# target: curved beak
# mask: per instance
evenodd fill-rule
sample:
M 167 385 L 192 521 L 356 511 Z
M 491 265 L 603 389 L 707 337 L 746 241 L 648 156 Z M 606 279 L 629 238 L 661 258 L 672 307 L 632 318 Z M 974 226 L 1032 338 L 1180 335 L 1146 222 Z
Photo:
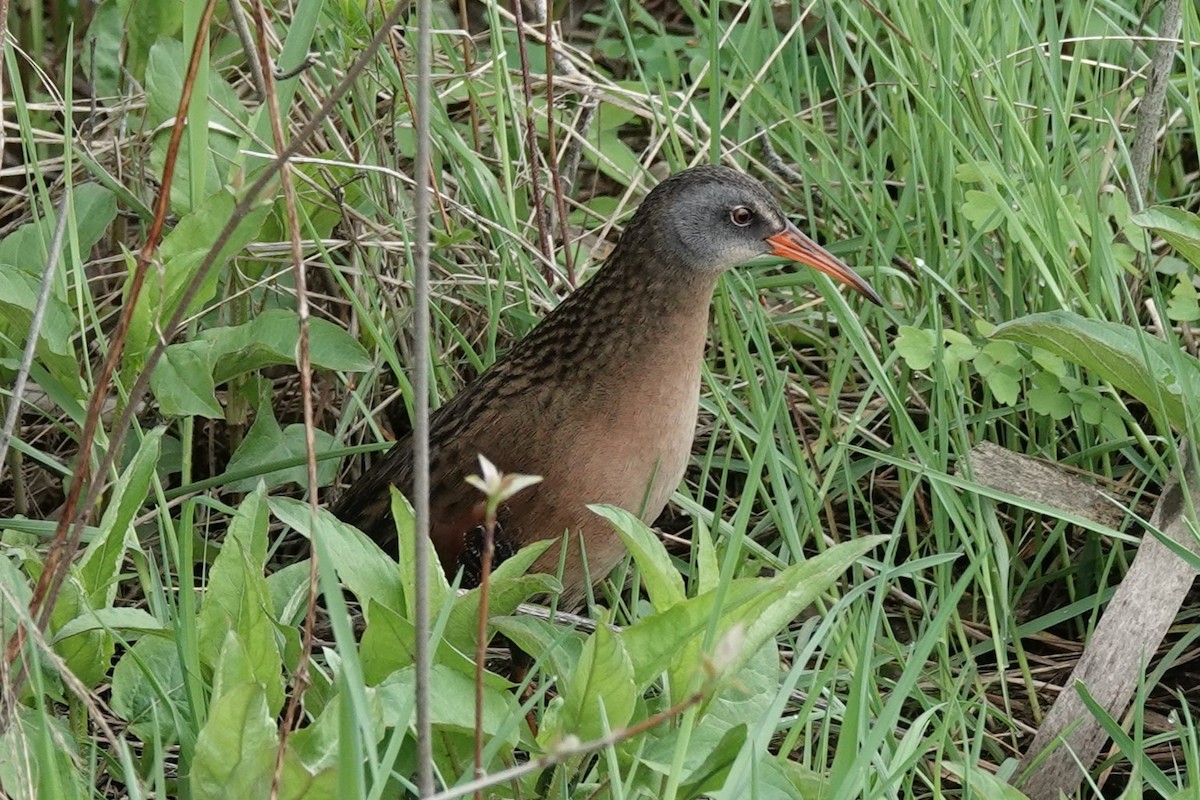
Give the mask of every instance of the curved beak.
M 784 257 L 817 269 L 851 288 L 878 305 L 883 306 L 883 300 L 870 285 L 849 267 L 802 232 L 789 221 L 783 231 L 765 239 L 771 246 L 772 255 Z

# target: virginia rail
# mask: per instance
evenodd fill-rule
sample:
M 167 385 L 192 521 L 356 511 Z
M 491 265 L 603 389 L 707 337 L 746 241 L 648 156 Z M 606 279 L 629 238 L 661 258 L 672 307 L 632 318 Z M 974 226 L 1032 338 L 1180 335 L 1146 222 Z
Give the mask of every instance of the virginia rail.
M 684 475 L 693 442 L 711 298 L 719 276 L 728 269 L 765 254 L 781 256 L 822 271 L 879 304 L 879 297 L 863 279 L 790 223 L 770 193 L 756 180 L 725 166 L 699 166 L 675 174 L 648 193 L 603 267 L 506 354 L 432 415 L 430 422 L 430 536 L 449 579 L 461 568 L 464 588 L 479 583 L 484 497 L 464 479 L 478 471 L 481 453 L 505 472 L 538 475 L 544 480 L 512 497 L 498 512 L 496 563 L 526 543 L 568 535 L 560 608 L 575 608 L 586 594 L 585 575 L 598 582 L 623 558 L 624 546 L 608 524 L 585 508 L 590 503 L 614 504 L 653 522 Z M 394 548 L 395 530 L 390 512 L 389 483 L 407 494 L 412 488 L 412 445 L 407 435 L 358 479 L 334 505 L 334 513 L 388 548 Z M 555 573 L 560 561 L 560 545 L 551 546 L 534 565 L 533 570 Z

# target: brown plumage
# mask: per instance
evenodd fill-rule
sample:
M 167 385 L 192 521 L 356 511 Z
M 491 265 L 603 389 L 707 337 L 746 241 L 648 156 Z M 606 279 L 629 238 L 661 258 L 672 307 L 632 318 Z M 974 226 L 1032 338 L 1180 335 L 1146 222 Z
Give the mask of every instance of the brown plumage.
M 607 524 L 585 508 L 589 503 L 609 503 L 632 511 L 649 523 L 659 515 L 684 473 L 693 440 L 710 301 L 720 273 L 759 255 L 778 254 L 823 270 L 878 303 L 878 297 L 860 277 L 793 227 L 763 185 L 729 168 L 704 165 L 678 173 L 654 188 L 635 214 L 606 264 L 528 335 L 431 417 L 430 535 L 449 578 L 462 566 L 465 586 L 478 581 L 478 537 L 484 509 L 481 492 L 465 483 L 465 476 L 477 473 L 480 452 L 505 472 L 541 475 L 542 482 L 517 494 L 500 510 L 497 549 L 511 552 L 522 545 L 570 532 L 561 601 L 565 608 L 579 603 L 586 589 L 579 537 L 584 538 L 588 572 L 593 582 L 602 578 L 623 558 L 623 544 Z M 394 527 L 389 510 L 388 484 L 408 494 L 412 487 L 411 440 L 405 436 L 376 464 L 370 467 L 334 505 L 334 513 L 389 548 L 394 548 Z M 561 549 L 554 545 L 534 564 L 534 571 L 556 572 Z

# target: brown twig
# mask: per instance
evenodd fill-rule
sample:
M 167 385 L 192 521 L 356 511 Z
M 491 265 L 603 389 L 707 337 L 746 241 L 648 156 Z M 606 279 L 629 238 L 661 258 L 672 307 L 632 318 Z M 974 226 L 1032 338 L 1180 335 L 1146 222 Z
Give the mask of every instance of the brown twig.
M 467 0 L 458 0 L 458 10 L 460 21 L 467 35 L 462 40 L 462 52 L 464 72 L 469 75 L 474 69 L 474 41 L 470 31 L 469 18 L 467 6 Z M 474 92 L 470 91 L 467 96 L 468 104 L 468 110 L 471 126 L 473 143 L 476 153 L 481 149 L 481 134 L 478 110 Z
M 554 114 L 555 103 L 554 84 L 555 56 L 553 22 L 547 15 L 542 21 L 546 29 L 545 44 L 546 76 L 546 104 L 548 161 L 550 170 L 555 212 L 559 228 L 560 241 L 564 251 L 567 280 L 571 288 L 575 288 L 574 259 L 571 246 L 563 184 L 560 177 L 558 148 L 556 141 L 556 122 Z
M 309 306 L 304 258 L 291 164 L 285 160 L 280 168 L 292 263 L 297 295 L 297 311 L 299 319 L 298 364 L 300 374 L 301 398 L 305 430 L 306 472 L 311 517 L 314 521 L 318 513 L 318 488 L 312 393 L 312 373 L 309 343 Z M 288 702 L 277 748 L 270 795 L 273 800 L 279 796 L 285 753 L 290 733 L 296 726 L 303 704 L 303 696 L 310 683 L 309 668 L 313 646 L 318 587 L 318 548 L 309 540 L 309 575 L 307 604 L 299 660 L 294 675 L 294 687 Z M 275 83 L 276 72 L 267 41 L 267 33 L 270 23 L 262 0 L 251 0 L 254 12 L 257 56 L 275 151 L 283 151 L 286 143 Z
M 573 757 L 584 755 L 613 746 L 643 733 L 670 719 L 680 715 L 703 700 L 708 695 L 708 687 L 703 687 L 675 705 L 649 717 L 632 726 L 615 730 L 605 736 L 583 743 L 573 736 L 569 736 L 552 748 L 542 757 L 447 790 L 427 798 L 427 800 L 453 800 L 516 779 L 523 775 L 540 771 Z
M 169 206 L 170 189 L 195 79 L 204 49 L 201 45 L 207 35 L 217 0 L 208 0 L 201 16 L 166 153 L 160 193 L 156 202 L 154 217 L 144 245 L 138 252 L 127 298 L 88 406 L 75 470 L 62 514 L 48 551 L 43 569 L 30 600 L 30 615 L 40 631 L 44 631 L 72 559 L 79 546 L 87 513 L 98 497 L 100 480 L 90 487 L 85 505 L 79 502 L 83 487 L 90 482 L 91 453 L 109 386 L 123 350 L 125 339 L 153 257 L 161 238 Z M 15 663 L 25 639 L 27 629 L 20 625 L 9 640 L 6 651 L 6 661 L 10 666 Z M 120 443 L 115 434 L 104 462 L 110 466 Z M 23 681 L 25 673 L 22 669 L 15 677 L 14 694 Z M 136 396 L 131 396 L 123 418 L 129 415 L 136 404 Z M 149 367 L 140 377 L 148 377 Z M 106 466 L 98 474 L 105 475 Z
M 540 247 L 546 259 L 547 267 L 544 277 L 548 285 L 553 282 L 553 250 L 542 190 L 538 176 L 539 155 L 537 145 L 536 126 L 533 111 L 532 79 L 529 64 L 525 26 L 523 18 L 522 0 L 513 0 L 513 13 L 515 20 L 521 69 L 523 95 L 526 107 L 526 137 L 536 222 L 538 230 Z

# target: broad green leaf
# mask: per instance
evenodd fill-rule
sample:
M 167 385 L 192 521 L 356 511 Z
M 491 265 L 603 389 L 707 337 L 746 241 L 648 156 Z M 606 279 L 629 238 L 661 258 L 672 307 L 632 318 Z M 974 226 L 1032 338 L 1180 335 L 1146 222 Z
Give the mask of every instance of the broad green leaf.
M 77 678 L 90 688 L 94 688 L 102 682 L 107 674 L 115 646 L 111 636 L 93 626 L 88 630 L 56 641 L 54 648 Z M 81 617 L 91 619 L 93 612 L 88 595 L 80 580 L 78 569 L 73 567 L 63 583 L 52 613 L 50 629 L 58 640 L 58 630 L 73 624 Z
M 79 567 L 82 582 L 92 608 L 98 609 L 112 604 L 116 593 L 118 576 L 128 547 L 137 547 L 132 521 L 145 500 L 158 462 L 161 443 L 165 428 L 159 426 L 145 436 L 136 456 L 115 484 L 112 497 L 99 526 L 100 533 L 86 548 Z
M 488 618 L 511 615 L 520 604 L 539 594 L 547 594 L 561 590 L 561 583 L 551 576 L 524 574 L 537 557 L 552 545 L 553 541 L 543 541 L 523 548 L 493 571 L 489 581 Z M 463 652 L 473 652 L 477 636 L 477 623 L 481 597 L 481 587 L 475 587 L 464 595 L 455 598 L 443 634 L 444 641 Z
M 10 352 L 14 359 L 18 359 L 26 344 L 40 289 L 40 281 L 32 275 L 0 262 L 0 355 Z M 39 360 L 66 386 L 76 386 L 78 382 L 78 365 L 71 342 L 75 329 L 69 307 L 52 293 L 48 298 L 38 339 L 36 351 Z M 11 340 L 12 346 L 2 346 L 5 338 Z
M 954 171 L 955 180 L 962 183 L 972 184 L 985 182 L 998 183 L 1002 181 L 1001 173 L 996 166 L 987 162 L 974 161 L 959 164 Z
M 1054 374 L 1046 372 L 1038 372 L 1033 379 L 1033 387 L 1026 393 L 1030 406 L 1036 413 L 1049 416 L 1057 421 L 1069 417 L 1075 406 L 1068 395 L 1061 390 L 1060 382 Z
M 186 703 L 182 669 L 175 640 L 156 636 L 141 638 L 123 654 L 113 669 L 111 682 L 112 708 L 139 738 L 147 742 L 154 742 L 155 732 L 164 743 L 175 741 L 178 725 L 185 723 Z
M 1015 405 L 1019 398 L 1020 382 L 1020 372 L 1006 364 L 997 364 L 985 374 L 985 380 L 997 401 L 1010 406 Z
M 609 505 L 589 505 L 588 508 L 608 521 L 624 542 L 637 564 L 651 604 L 657 612 L 663 612 L 686 598 L 682 577 L 659 539 L 642 520 L 624 509 Z
M 259 474 L 227 483 L 228 490 L 239 492 L 250 491 L 261 479 L 268 490 L 290 483 L 307 488 L 307 466 L 303 464 L 287 468 L 271 470 L 272 465 L 291 459 L 304 458 L 307 452 L 305 425 L 298 423 L 291 424 L 285 429 L 280 428 L 269 403 L 264 403 L 259 406 L 253 425 L 227 464 L 228 471 L 255 469 L 263 470 Z M 317 481 L 319 486 L 327 486 L 336 478 L 337 462 L 331 458 L 317 462 Z M 317 454 L 331 450 L 335 443 L 334 436 L 315 428 L 313 435 Z
M 262 312 L 252 321 L 238 326 L 210 329 L 202 337 L 212 344 L 213 381 L 220 385 L 235 376 L 267 366 L 295 364 L 300 330 L 299 317 L 295 312 L 283 309 L 274 309 Z M 309 350 L 312 366 L 350 372 L 365 371 L 372 367 L 372 362 L 362 345 L 341 328 L 325 320 L 314 318 L 309 320 Z
M 71 195 L 70 221 L 74 223 L 73 233 L 80 253 L 85 257 L 107 232 L 117 213 L 116 199 L 111 191 L 95 183 L 85 183 L 76 186 Z M 56 215 L 52 214 L 35 222 L 26 223 L 0 239 L 0 264 L 16 266 L 39 280 L 46 265 L 56 223 Z M 70 248 L 64 250 L 64 256 L 70 256 Z M 59 295 L 52 295 L 61 301 Z
M 698 574 L 696 585 L 696 594 L 703 594 L 716 588 L 720 582 L 719 564 L 711 534 L 707 525 L 701 519 L 697 517 L 692 540 L 697 544 L 696 555 L 696 562 Z
M 789 759 L 779 759 L 760 756 L 752 768 L 742 770 L 742 780 L 732 784 L 727 781 L 725 786 L 711 794 L 712 800 L 741 800 L 751 796 L 757 800 L 827 800 L 835 794 L 828 781 L 810 769 Z M 742 758 L 755 758 L 755 754 L 748 754 L 743 751 Z
M 360 657 L 364 680 L 368 686 L 376 685 L 395 672 L 415 664 L 415 629 L 412 623 L 387 606 L 372 598 L 366 608 L 368 622 L 362 636 L 360 647 Z
M 721 788 L 745 743 L 747 735 L 747 725 L 743 723 L 724 731 L 716 746 L 707 752 L 706 757 L 699 766 L 693 768 L 680 790 L 681 796 L 690 800 Z
M 109 609 L 116 594 L 116 582 L 128 548 L 138 548 L 131 524 L 146 495 L 158 458 L 158 446 L 162 441 L 163 428 L 147 434 L 141 449 L 115 485 L 112 501 L 105 512 L 96 536 L 89 544 L 78 567 L 72 569 L 51 618 L 56 641 L 55 647 L 72 671 L 86 686 L 95 687 L 106 678 L 114 647 L 113 637 L 103 626 L 122 627 L 121 616 L 135 609 Z
M 608 731 L 624 727 L 632 717 L 637 697 L 632 664 L 620 636 L 601 623 L 585 644 L 575 671 L 566 682 L 560 681 L 564 703 L 560 719 L 563 729 L 561 733 L 572 733 L 584 740 L 598 738 Z
M 364 678 L 368 685 L 378 684 L 398 670 L 411 666 L 415 659 L 415 629 L 412 623 L 386 606 L 373 601 L 368 609 L 369 622 L 363 634 L 360 649 Z M 475 674 L 475 665 L 472 657 L 453 647 L 443 638 L 437 644 L 433 661 L 447 666 L 464 675 L 473 678 Z M 485 685 L 500 689 L 510 688 L 509 682 L 501 677 L 485 670 L 484 677 Z
M 469 734 L 475 730 L 474 682 L 471 678 L 445 665 L 434 663 L 430 673 L 431 720 L 434 727 L 449 731 Z M 520 720 L 516 699 L 509 691 L 495 689 L 484 685 L 483 730 L 488 737 L 500 736 L 510 749 L 518 743 L 519 731 L 514 721 Z M 412 667 L 396 672 L 380 685 L 377 690 L 385 712 L 390 708 L 399 708 L 410 702 L 415 693 L 415 675 Z M 409 720 L 388 720 L 386 724 L 399 724 L 407 727 Z
M 169 346 L 152 376 L 151 387 L 164 413 L 178 416 L 197 415 L 218 418 L 224 414 L 214 395 L 215 387 L 235 377 L 269 366 L 295 364 L 299 338 L 299 319 L 295 312 L 282 309 L 264 311 L 252 321 L 242 325 L 208 329 L 198 339 Z M 364 371 L 371 367 L 371 361 L 361 344 L 339 327 L 324 320 L 311 319 L 309 329 L 309 351 L 313 367 L 350 371 Z
M 644 618 L 623 631 L 622 638 L 633 663 L 636 685 L 643 688 L 670 665 L 680 663 L 684 649 L 703 640 L 713 613 L 720 615 L 717 630 L 718 638 L 735 624 L 745 624 L 744 659 L 750 657 L 820 594 L 829 588 L 846 569 L 865 553 L 887 538 L 880 536 L 867 536 L 837 545 L 812 558 L 789 567 L 771 578 L 750 578 L 731 581 L 719 609 L 714 608 L 717 597 L 715 592 L 688 599 L 665 612 Z M 688 690 L 673 685 L 672 689 Z M 731 671 L 738 669 L 736 662 Z
M 418 545 L 416 541 L 414 512 L 407 499 L 394 487 L 390 487 L 391 497 L 391 511 L 396 525 L 401 582 L 405 600 L 405 607 L 411 609 L 415 598 L 416 566 L 415 552 Z M 438 615 L 443 603 L 451 596 L 451 588 L 443 572 L 432 542 L 427 538 L 419 546 L 425 547 L 426 581 L 431 617 Z
M 182 216 L 178 224 L 164 238 L 159 251 L 163 269 L 153 271 L 144 284 L 132 317 L 122 369 L 128 373 L 135 373 L 142 369 L 148 351 L 184 298 L 185 290 L 197 274 L 206 256 L 235 209 L 236 201 L 229 191 L 223 189 L 212 194 L 196 209 Z M 239 220 L 187 307 L 186 313 L 194 313 L 210 301 L 215 294 L 224 265 L 256 237 L 269 208 L 265 203 L 257 206 Z M 131 276 L 134 269 L 132 256 L 126 256 Z
M 65 715 L 57 716 L 44 706 L 34 709 L 15 702 L 9 714 L 16 719 L 8 719 L 0 735 L 0 782 L 4 797 L 14 800 L 39 800 L 43 798 L 81 800 L 95 796 L 85 782 L 86 771 L 79 766 L 84 756 L 79 752 L 75 732 L 70 729 Z
M 1183 275 L 1178 281 L 1167 304 L 1167 315 L 1169 319 L 1179 322 L 1194 322 L 1200 319 L 1200 295 L 1197 291 L 1189 275 Z
M 195 119 L 189 116 L 188 125 L 205 125 L 208 151 L 200 161 L 203 175 L 193 175 L 191 153 L 192 139 L 185 136 L 180 143 L 175 175 L 171 185 L 170 197 L 172 210 L 181 216 L 192 209 L 192 181 L 201 183 L 201 190 L 194 196 L 205 197 L 222 190 L 228 182 L 232 165 L 238 162 L 238 141 L 248 116 L 238 95 L 219 72 L 209 69 L 203 83 L 208 92 L 202 107 L 207 110 L 207 118 Z M 150 48 L 145 85 L 147 117 L 154 134 L 151 140 L 149 163 L 154 174 L 162 174 L 171 133 L 167 124 L 177 113 L 188 63 L 188 55 L 182 42 L 168 37 L 159 37 Z
M 934 337 L 930 331 L 909 326 L 901 326 L 893 344 L 896 351 L 904 360 L 910 369 L 920 371 L 928 369 L 934 362 L 936 354 Z
M 214 670 L 226 644 L 226 635 L 234 635 L 246 651 L 252 675 L 264 688 L 271 713 L 277 713 L 283 702 L 282 658 L 272 616 L 272 602 L 264 574 L 268 516 L 264 491 L 261 487 L 243 501 L 229 527 L 221 550 L 214 561 L 196 623 L 201 662 Z
M 769 712 L 779 685 L 781 670 L 778 647 L 771 639 L 735 674 L 725 674 L 716 693 L 704 705 L 702 715 L 690 733 L 682 765 L 696 791 L 701 784 L 711 791 L 719 788 L 741 752 L 741 743 L 731 750 L 738 741 L 745 742 L 747 730 L 757 729 Z M 651 768 L 665 776 L 674 770 L 679 731 L 665 727 L 650 734 L 640 759 Z M 757 758 L 769 757 L 764 751 Z
M 1132 222 L 1144 228 L 1149 228 L 1166 240 L 1168 244 L 1194 267 L 1200 268 L 1200 216 L 1183 209 L 1165 206 L 1154 206 L 1132 216 Z
M 196 800 L 226 800 L 230 798 L 264 798 L 270 795 L 278 739 L 274 715 L 269 710 L 267 697 L 262 687 L 253 681 L 229 688 L 211 703 L 207 719 L 197 738 L 189 779 L 191 795 Z
M 320 509 L 316 518 L 317 535 L 324 536 L 334 560 L 333 567 L 340 580 L 355 596 L 365 610 L 373 600 L 403 614 L 404 609 L 400 570 L 395 561 L 368 537 L 352 526 L 343 523 L 326 510 Z M 276 497 L 268 501 L 273 514 L 286 525 L 308 538 L 312 537 L 310 509 L 307 503 L 296 499 Z
M 1152 410 L 1163 410 L 1169 423 L 1177 429 L 1186 429 L 1188 417 L 1184 408 L 1200 391 L 1200 363 L 1160 339 L 1130 326 L 1088 319 L 1068 311 L 1055 311 L 1026 316 L 1000 325 L 992 333 L 993 337 L 1043 348 L 1092 371 L 1104 380 L 1129 393 Z
M 980 766 L 966 763 L 961 764 L 948 761 L 941 761 L 939 766 L 970 790 L 972 796 L 976 796 L 984 800 L 1028 800 L 1026 795 Z
M 177 417 L 200 416 L 213 419 L 223 418 L 225 412 L 215 396 L 215 386 L 211 374 L 210 347 L 204 340 L 196 340 L 169 346 L 165 349 L 151 376 L 151 389 L 164 415 Z
M 78 616 L 55 631 L 53 642 L 59 642 L 78 635 L 93 631 L 115 631 L 121 633 L 126 640 L 136 640 L 140 634 L 149 633 L 167 634 L 169 630 L 165 624 L 143 609 L 128 607 L 110 608 L 86 609 Z
M 553 676 L 565 676 L 573 673 L 579 661 L 586 638 L 577 630 L 556 625 L 548 621 L 527 616 L 493 617 L 492 625 L 527 653 L 537 656 L 546 671 Z
M 985 233 L 997 229 L 1004 219 L 1002 212 L 999 199 L 989 193 L 977 190 L 967 190 L 964 195 L 965 201 L 962 207 L 962 214 L 981 232 Z

